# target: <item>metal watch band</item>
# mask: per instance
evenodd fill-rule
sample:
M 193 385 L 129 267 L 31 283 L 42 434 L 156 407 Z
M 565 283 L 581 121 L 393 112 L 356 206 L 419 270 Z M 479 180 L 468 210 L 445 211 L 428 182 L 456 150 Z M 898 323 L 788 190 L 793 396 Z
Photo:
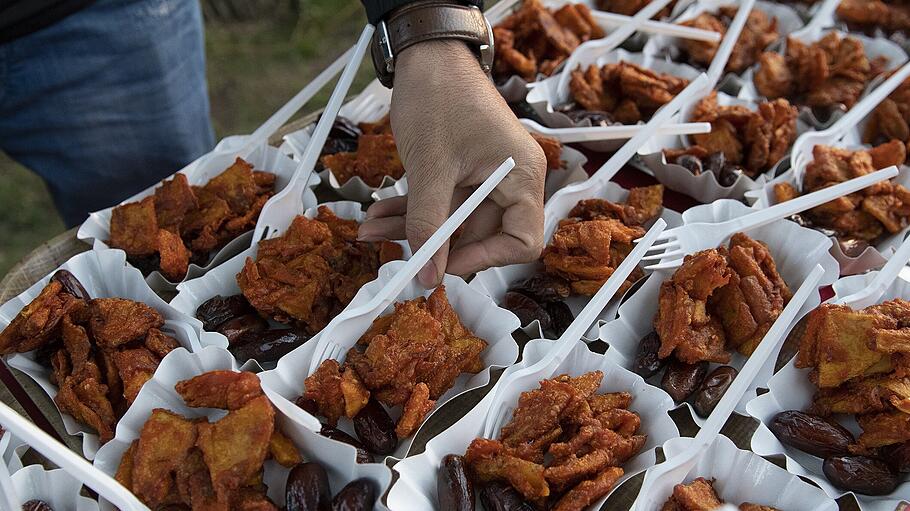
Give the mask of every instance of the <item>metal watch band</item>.
M 490 26 L 480 9 L 476 7 L 447 1 L 427 0 L 409 4 L 393 12 L 391 16 L 377 25 L 371 50 L 372 59 L 379 81 L 387 87 L 392 87 L 396 55 L 411 45 L 430 40 L 443 39 L 455 39 L 464 41 L 477 52 L 484 72 L 489 73 L 492 65 L 493 57 L 493 38 Z

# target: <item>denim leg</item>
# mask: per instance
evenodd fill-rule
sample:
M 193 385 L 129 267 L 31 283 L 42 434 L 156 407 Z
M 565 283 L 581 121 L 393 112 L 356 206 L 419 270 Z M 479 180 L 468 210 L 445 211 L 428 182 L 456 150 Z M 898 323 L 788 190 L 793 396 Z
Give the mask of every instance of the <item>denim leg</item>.
M 0 149 L 45 179 L 59 212 L 68 226 L 82 222 L 89 212 L 111 206 L 162 179 L 211 149 L 214 139 L 209 117 L 202 20 L 199 2 L 190 0 L 100 0 L 89 7 L 41 31 L 0 46 Z

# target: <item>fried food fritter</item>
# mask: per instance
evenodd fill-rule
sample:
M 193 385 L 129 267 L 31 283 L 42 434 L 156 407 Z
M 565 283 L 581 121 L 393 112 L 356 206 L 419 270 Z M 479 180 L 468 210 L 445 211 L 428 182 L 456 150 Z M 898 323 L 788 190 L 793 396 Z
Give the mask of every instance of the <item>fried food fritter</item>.
M 89 322 L 91 333 L 97 343 L 102 347 L 112 349 L 124 344 L 143 338 L 151 328 L 157 329 L 164 325 L 164 319 L 158 311 L 145 304 L 122 298 L 100 298 L 90 301 L 91 317 Z
M 888 32 L 907 32 L 910 28 L 910 6 L 900 2 L 888 2 L 880 0 L 842 0 L 837 7 L 837 16 L 851 27 L 856 25 L 872 33 L 876 29 L 882 29 Z
M 253 399 L 262 395 L 259 378 L 255 374 L 248 372 L 238 372 L 226 370 L 216 370 L 207 372 L 193 378 L 178 382 L 175 386 L 176 391 L 190 407 L 207 408 L 216 408 L 228 410 L 237 410 Z
M 0 355 L 6 355 L 14 353 L 24 353 L 41 347 L 53 340 L 59 335 L 63 319 L 69 311 L 78 305 L 81 301 L 65 290 L 59 282 L 52 280 L 45 286 L 37 297 L 22 309 L 4 330 L 0 332 Z
M 190 186 L 184 174 L 176 173 L 172 179 L 162 181 L 154 194 L 139 201 L 120 205 L 112 210 L 109 245 L 126 251 L 129 261 L 144 271 L 157 267 L 167 279 L 174 281 L 185 279 L 189 261 L 205 264 L 211 251 L 216 250 L 254 226 L 262 207 L 274 191 L 275 174 L 253 170 L 253 166 L 238 157 L 233 164 L 203 186 Z
M 359 137 L 356 152 L 341 152 L 323 155 L 320 159 L 323 166 L 332 171 L 341 186 L 354 177 L 359 177 L 370 187 L 379 187 L 386 176 L 399 180 L 404 174 L 405 170 L 398 153 L 394 138 L 390 132 L 382 134 L 364 134 Z
M 728 60 L 725 70 L 735 73 L 740 73 L 755 64 L 763 50 L 769 45 L 778 39 L 777 18 L 770 17 L 760 10 L 752 9 Z M 684 21 L 681 25 L 712 31 L 725 35 L 729 22 L 736 16 L 737 6 L 722 6 L 716 13 L 705 12 L 690 20 Z M 720 45 L 720 42 L 707 42 L 686 39 L 682 41 L 682 46 L 688 55 L 691 62 L 705 68 L 711 64 Z
M 195 423 L 165 409 L 155 409 L 143 426 L 132 460 L 132 480 L 130 488 L 143 502 L 153 508 L 166 502 L 175 488 L 174 473 L 183 464 L 197 440 L 197 429 Z
M 664 73 L 657 73 L 626 61 L 610 63 L 599 68 L 593 64 L 583 71 L 580 67 L 571 71 L 570 90 L 573 101 L 584 110 L 606 112 L 613 120 L 626 124 L 634 124 L 640 121 L 647 121 L 660 107 L 669 102 L 688 85 L 689 80 Z
M 617 13 L 629 16 L 633 16 L 644 7 L 652 0 L 596 0 L 597 10 Z M 676 4 L 676 0 L 672 0 L 664 8 L 659 11 L 655 18 L 660 19 L 668 17 Z
M 633 425 L 623 435 L 613 429 L 606 419 L 613 412 L 621 410 L 638 419 L 637 414 L 626 409 L 633 398 L 629 393 L 598 394 L 603 375 L 599 370 L 575 377 L 563 374 L 540 382 L 540 388 L 521 393 L 511 419 L 501 430 L 499 441 L 479 438 L 472 441 L 465 455 L 472 478 L 480 482 L 502 481 L 508 483 L 528 501 L 543 509 L 583 509 L 608 493 L 623 474 L 621 465 L 641 449 L 647 437 L 636 434 L 640 420 L 624 422 Z

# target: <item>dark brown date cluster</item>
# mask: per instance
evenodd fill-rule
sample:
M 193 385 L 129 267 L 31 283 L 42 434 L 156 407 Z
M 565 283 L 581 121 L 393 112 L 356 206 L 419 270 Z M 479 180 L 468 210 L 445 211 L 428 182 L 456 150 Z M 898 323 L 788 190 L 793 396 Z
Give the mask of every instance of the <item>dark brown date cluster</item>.
M 358 479 L 349 483 L 336 494 L 333 499 L 327 475 L 323 466 L 315 462 L 307 462 L 296 465 L 289 473 L 286 486 L 286 511 L 368 511 L 373 509 L 376 501 L 377 492 L 373 483 L 366 479 Z
M 632 371 L 647 380 L 665 369 L 659 385 L 678 403 L 692 399 L 692 405 L 697 414 L 702 417 L 708 417 L 738 374 L 737 370 L 730 366 L 719 366 L 709 373 L 710 363 L 705 361 L 694 364 L 688 364 L 680 361 L 674 357 L 660 359 L 657 354 L 661 344 L 658 334 L 654 330 L 641 339 L 633 364 Z
M 842 425 L 828 418 L 799 411 L 792 410 L 778 413 L 770 423 L 769 428 L 782 443 L 823 459 L 823 471 L 826 478 L 835 486 L 842 489 L 868 495 L 886 495 L 892 493 L 900 482 L 900 474 L 910 473 L 910 442 L 906 442 L 881 449 L 877 456 L 852 455 L 849 450 L 849 446 L 855 443 L 854 435 Z
M 44 501 L 38 500 L 30 500 L 23 504 L 22 511 L 54 511 L 52 507 Z
M 308 340 L 307 336 L 295 329 L 272 329 L 267 320 L 261 317 L 242 294 L 224 297 L 219 295 L 204 302 L 196 309 L 196 318 L 203 322 L 204 330 L 221 333 L 227 337 L 229 344 L 228 349 L 241 364 L 249 360 L 255 360 L 261 364 L 271 364 L 277 362 L 280 358 Z
M 449 454 L 443 458 L 437 481 L 437 489 L 438 509 L 456 511 L 475 511 L 475 492 L 474 485 L 468 474 L 466 463 L 464 457 L 459 455 Z M 479 489 L 479 495 L 482 506 L 487 511 L 531 511 L 535 509 L 510 485 L 497 482 L 482 485 Z
M 686 154 L 682 155 L 677 158 L 676 163 L 690 171 L 693 175 L 697 176 L 707 171 L 713 173 L 716 179 L 721 186 L 727 187 L 732 186 L 744 171 L 741 167 L 728 163 L 723 152 L 718 151 L 709 155 L 703 160 L 694 155 Z
M 385 455 L 393 454 L 398 445 L 398 438 L 396 434 L 396 424 L 383 406 L 371 397 L 368 402 L 352 419 L 356 439 L 342 430 L 323 424 L 320 432 L 322 436 L 351 445 L 356 449 L 358 463 L 374 463 L 374 454 Z M 315 401 L 301 397 L 296 400 L 296 405 L 314 416 L 318 416 L 318 407 Z
M 543 273 L 541 273 L 512 284 L 504 296 L 502 306 L 517 315 L 523 326 L 537 320 L 545 335 L 555 338 L 560 336 L 574 320 L 574 316 L 565 301 L 571 291 L 568 282 Z

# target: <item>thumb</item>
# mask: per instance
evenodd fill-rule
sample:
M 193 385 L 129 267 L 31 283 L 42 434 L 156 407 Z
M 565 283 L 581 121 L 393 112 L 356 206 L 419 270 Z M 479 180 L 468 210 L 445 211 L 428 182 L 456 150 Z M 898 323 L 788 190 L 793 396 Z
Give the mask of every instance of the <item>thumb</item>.
M 409 191 L 407 197 L 406 232 L 407 239 L 413 252 L 419 250 L 447 219 L 452 208 L 453 185 L 450 180 L 443 177 L 444 173 L 435 173 L 430 169 L 423 169 L 408 176 Z M 423 286 L 430 288 L 438 285 L 444 275 L 447 262 L 449 242 L 446 240 L 425 267 L 418 272 L 418 280 Z

